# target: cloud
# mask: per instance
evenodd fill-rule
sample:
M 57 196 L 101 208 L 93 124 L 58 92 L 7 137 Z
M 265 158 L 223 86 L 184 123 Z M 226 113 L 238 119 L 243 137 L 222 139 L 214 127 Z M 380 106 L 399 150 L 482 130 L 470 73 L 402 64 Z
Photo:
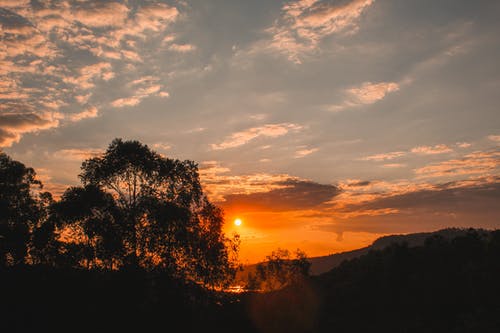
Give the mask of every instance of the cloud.
M 474 226 L 497 226 L 500 209 L 497 203 L 500 196 L 500 179 L 497 175 L 435 184 L 400 181 L 396 182 L 372 181 L 365 182 L 354 180 L 343 182 L 339 186 L 342 191 L 330 201 L 331 207 L 325 204 L 322 209 L 306 213 L 307 217 L 320 221 L 315 226 L 321 230 L 335 232 L 343 232 L 347 231 L 360 232 L 392 233 L 397 232 L 411 232 L 455 226 L 469 227 Z
M 247 194 L 231 194 L 224 196 L 225 200 L 223 204 L 226 207 L 236 207 L 241 210 L 250 211 L 262 210 L 271 211 L 282 211 L 305 210 L 312 209 L 327 202 L 340 193 L 340 189 L 334 185 L 322 184 L 306 180 L 299 180 L 295 179 L 278 182 L 277 184 L 283 187 L 264 192 L 259 192 Z
M 444 144 L 437 144 L 439 145 L 431 146 L 418 146 L 411 149 L 412 154 L 413 153 L 429 155 L 440 154 L 451 152 L 454 150 Z
M 421 178 L 424 177 L 453 177 L 457 176 L 478 174 L 485 175 L 495 172 L 500 166 L 500 151 L 482 152 L 478 151 L 467 155 L 460 159 L 454 159 L 432 164 L 419 168 L 415 169 L 416 175 Z
M 117 99 L 112 102 L 111 101 L 111 106 L 118 108 L 134 106 L 140 104 L 142 98 L 133 96 L 135 97 L 121 98 Z
M 141 7 L 137 12 L 134 21 L 135 25 L 144 31 L 145 30 L 159 31 L 165 29 L 168 25 L 176 20 L 179 15 L 177 8 L 163 3 L 155 3 L 145 6 Z
M 0 7 L 8 8 L 23 7 L 29 4 L 30 2 L 30 0 L 0 0 Z
M 63 125 L 65 122 L 47 120 L 47 110 L 67 113 L 57 118 L 75 121 L 97 116 L 96 109 L 91 108 L 79 113 L 74 112 L 88 103 L 91 96 L 100 104 L 120 107 L 137 105 L 147 96 L 168 97 L 169 93 L 163 89 L 164 84 L 159 80 L 147 82 L 134 88 L 127 83 L 138 79 L 139 73 L 145 73 L 143 66 L 155 66 L 159 60 L 153 57 L 147 64 L 143 63 L 145 55 L 149 56 L 159 51 L 158 45 L 151 47 L 151 40 L 165 38 L 167 28 L 181 15 L 176 7 L 161 3 L 149 2 L 134 3 L 118 1 L 60 1 L 52 2 L 20 1 L 1 1 L 0 16 L 0 38 L 2 42 L 0 53 L 0 97 L 4 102 L 0 110 L 7 110 L 11 113 L 24 113 L 33 119 L 37 117 L 43 120 L 35 123 L 37 130 L 30 131 L 1 128 L 1 141 L 4 146 L 19 141 L 24 134 Z M 119 99 L 96 93 L 96 89 L 108 89 L 124 97 Z M 188 51 L 190 43 L 176 44 L 179 52 Z M 158 72 L 156 77 L 169 78 L 165 73 Z M 168 35 L 178 35 L 169 30 Z M 176 69 L 181 64 L 175 63 Z
M 334 112 L 338 112 L 348 108 L 356 107 L 373 104 L 383 99 L 387 94 L 400 90 L 400 84 L 393 82 L 381 82 L 375 83 L 369 82 L 365 82 L 358 86 L 352 87 L 344 90 L 345 100 L 341 104 L 331 105 L 327 107 L 328 110 Z
M 191 44 L 176 44 L 174 43 L 168 47 L 169 49 L 169 50 L 181 53 L 193 52 L 192 51 L 196 50 L 196 46 Z
M 201 164 L 199 172 L 204 189 L 208 194 L 212 201 L 219 202 L 224 202 L 226 196 L 230 195 L 245 194 L 249 194 L 263 192 L 268 192 L 272 190 L 286 187 L 286 181 L 299 180 L 299 178 L 291 176 L 287 174 L 280 174 L 258 173 L 243 175 L 230 175 L 230 169 L 224 166 L 221 166 L 219 162 L 215 161 L 206 161 Z
M 400 163 L 386 163 L 388 164 L 383 164 L 383 167 L 388 168 L 399 168 L 406 167 L 406 164 Z
M 137 80 L 131 85 L 136 86 L 138 85 L 142 87 L 137 89 L 134 95 L 130 97 L 115 99 L 110 105 L 117 108 L 127 107 L 135 106 L 141 103 L 142 100 L 151 96 L 165 97 L 169 97 L 169 92 L 161 91 L 162 87 L 160 84 L 153 84 L 152 82 L 148 82 L 148 80 L 142 81 Z
M 398 91 L 399 89 L 399 84 L 392 82 L 381 82 L 377 83 L 365 82 L 359 87 L 355 87 L 347 89 L 347 93 L 353 98 L 353 102 L 357 104 L 372 104 L 384 98 L 388 93 Z
M 269 124 L 262 126 L 258 127 L 254 127 L 243 131 L 234 133 L 219 144 L 212 144 L 211 147 L 214 150 L 221 150 L 238 147 L 243 145 L 259 137 L 271 137 L 273 138 L 285 135 L 290 131 L 297 131 L 302 129 L 303 127 L 299 125 L 295 124 L 287 123 L 282 123 L 280 124 Z
M 496 142 L 500 142 L 500 135 L 489 135 L 488 138 L 490 140 Z
M 101 149 L 81 149 L 73 148 L 71 149 L 65 149 L 59 150 L 53 153 L 53 157 L 61 159 L 77 161 L 81 161 L 95 157 L 101 155 L 104 151 Z
M 32 112 L 26 112 L 24 113 L 0 113 L 0 147 L 9 147 L 14 143 L 19 141 L 22 135 L 22 134 L 36 132 L 47 129 L 57 127 L 59 124 L 59 119 L 61 119 L 61 115 L 57 113 L 45 113 L 39 114 Z
M 295 158 L 302 158 L 313 153 L 318 151 L 320 149 L 318 148 L 312 148 L 310 149 L 302 149 L 295 152 Z
M 374 161 L 378 161 L 391 160 L 406 155 L 406 152 L 402 151 L 395 151 L 397 152 L 393 152 L 377 154 L 372 155 L 362 158 L 362 160 Z
M 163 143 L 154 143 L 152 146 L 153 148 L 163 150 L 169 150 L 173 147 L 172 146 L 171 144 Z
M 457 142 L 456 145 L 460 148 L 468 148 L 472 146 L 472 144 L 467 142 Z
M 92 106 L 88 107 L 88 108 L 81 112 L 70 115 L 69 114 L 69 119 L 72 121 L 76 122 L 81 120 L 90 118 L 94 118 L 98 117 L 98 110 L 96 107 Z
M 79 69 L 79 76 L 75 77 L 68 76 L 63 79 L 64 82 L 77 86 L 81 89 L 85 90 L 95 87 L 94 80 L 98 79 L 102 80 L 107 81 L 113 78 L 115 74 L 111 70 L 112 67 L 110 63 L 106 62 L 97 63 L 85 66 Z
M 358 25 L 358 21 L 361 15 L 373 2 L 373 0 L 356 0 L 346 1 L 342 3 L 327 3 L 316 0 L 301 0 L 297 1 L 291 1 L 284 4 L 281 11 L 281 15 L 271 27 L 266 30 L 270 38 L 256 43 L 252 48 L 252 53 L 259 50 L 270 51 L 274 51 L 284 55 L 291 61 L 298 64 L 302 62 L 303 56 L 310 54 L 319 48 L 320 43 L 324 38 L 333 34 L 353 34 L 359 29 Z
M 124 24 L 128 16 L 129 11 L 128 7 L 123 4 L 116 2 L 87 2 L 79 3 L 77 7 L 72 10 L 73 19 L 87 26 L 101 28 L 99 27 L 116 26 L 120 26 Z

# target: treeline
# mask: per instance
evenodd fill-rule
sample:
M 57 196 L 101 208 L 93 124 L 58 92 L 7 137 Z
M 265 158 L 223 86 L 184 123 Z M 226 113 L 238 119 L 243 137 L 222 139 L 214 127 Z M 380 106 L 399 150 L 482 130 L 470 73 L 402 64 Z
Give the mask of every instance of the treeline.
M 222 210 L 210 202 L 204 194 L 200 182 L 196 163 L 163 157 L 138 141 L 124 141 L 116 138 L 101 156 L 88 159 L 82 163 L 80 176 L 81 186 L 69 187 L 56 202 L 49 192 L 45 192 L 33 169 L 0 152 L 0 271 L 28 265 L 51 267 L 58 270 L 73 269 L 114 272 L 119 271 L 141 271 L 158 274 L 182 281 L 195 283 L 210 288 L 220 288 L 227 285 L 233 277 L 237 267 L 238 238 L 227 238 L 222 231 L 224 219 Z
M 428 332 L 500 332 L 500 231 L 489 231 L 469 229 L 462 235 L 449 239 L 439 235 L 429 236 L 423 245 L 411 247 L 405 242 L 393 243 L 382 249 L 374 250 L 358 258 L 344 261 L 341 265 L 328 272 L 273 293 L 247 295 L 244 302 L 257 331 L 264 332 Z

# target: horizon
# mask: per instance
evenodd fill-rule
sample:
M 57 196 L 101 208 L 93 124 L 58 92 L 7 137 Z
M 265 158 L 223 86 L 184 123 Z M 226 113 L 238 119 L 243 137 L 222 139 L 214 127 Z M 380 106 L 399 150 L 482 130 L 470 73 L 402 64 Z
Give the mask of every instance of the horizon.
M 0 34 L 4 42 L 0 51 L 0 150 L 29 167 L 33 167 L 49 192 L 57 196 L 70 186 L 78 185 L 81 161 L 104 152 L 112 139 L 138 140 L 166 157 L 198 162 L 203 189 L 210 199 L 226 212 L 225 232 L 241 234 L 240 260 L 244 264 L 256 263 L 278 248 L 303 250 L 310 258 L 362 248 L 384 235 L 429 232 L 451 227 L 497 229 L 500 225 L 500 94 L 500 43 L 498 38 L 500 3 L 485 1 L 446 1 L 440 2 L 353 0 L 330 1 L 308 0 L 286 1 L 103 1 L 39 3 L 21 0 L 0 2 Z

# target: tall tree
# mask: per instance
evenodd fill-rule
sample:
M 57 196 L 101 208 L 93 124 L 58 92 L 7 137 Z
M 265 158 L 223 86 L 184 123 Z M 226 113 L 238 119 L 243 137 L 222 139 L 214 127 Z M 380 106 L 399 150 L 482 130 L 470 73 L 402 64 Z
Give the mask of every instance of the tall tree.
M 27 167 L 20 162 L 13 160 L 3 152 L 0 152 L 0 266 L 9 265 L 15 265 L 24 263 L 28 252 L 28 245 L 30 237 L 30 232 L 37 223 L 40 217 L 40 207 L 33 191 L 41 189 L 42 185 L 40 181 L 36 179 L 36 174 L 34 169 Z
M 123 216 L 121 229 L 126 255 L 125 264 L 131 266 L 138 266 L 146 269 L 167 271 L 173 275 L 202 282 L 208 285 L 216 285 L 226 282 L 228 277 L 234 274 L 236 266 L 231 256 L 232 250 L 237 250 L 237 242 L 227 238 L 222 232 L 223 215 L 221 210 L 209 202 L 202 190 L 196 163 L 188 160 L 184 161 L 164 157 L 137 141 L 125 141 L 115 138 L 102 156 L 89 159 L 83 162 L 80 177 L 85 186 L 94 186 L 111 193 Z

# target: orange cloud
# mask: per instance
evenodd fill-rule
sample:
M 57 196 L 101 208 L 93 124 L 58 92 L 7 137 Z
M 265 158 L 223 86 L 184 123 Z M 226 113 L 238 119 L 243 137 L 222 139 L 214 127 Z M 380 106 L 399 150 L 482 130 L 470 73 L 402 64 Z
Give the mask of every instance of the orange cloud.
M 72 11 L 73 19 L 85 25 L 92 27 L 120 26 L 124 24 L 128 16 L 129 10 L 126 5 L 116 2 L 110 2 L 89 2 L 83 3 Z
M 61 114 L 53 112 L 47 112 L 38 114 L 33 112 L 17 113 L 10 112 L 12 113 L 0 113 L 0 147 L 9 147 L 14 143 L 19 141 L 22 135 L 22 134 L 35 132 L 51 128 L 57 127 L 62 116 Z
M 490 140 L 496 142 L 500 142 L 500 135 L 489 135 L 488 138 Z
M 354 87 L 347 90 L 348 93 L 354 98 L 357 103 L 362 104 L 371 104 L 376 102 L 384 98 L 388 93 L 400 90 L 399 89 L 399 84 L 392 82 L 383 82 L 377 83 L 365 82 L 359 87 Z
M 401 168 L 406 166 L 406 164 L 400 163 L 386 163 L 388 164 L 383 164 L 383 167 L 388 168 Z
M 312 148 L 310 149 L 302 149 L 295 152 L 295 158 L 302 158 L 313 153 L 317 152 L 320 149 L 318 148 Z
M 300 64 L 303 55 L 311 52 L 318 48 L 320 41 L 325 37 L 334 33 L 346 32 L 353 33 L 358 29 L 357 22 L 363 11 L 373 3 L 373 0 L 352 0 L 342 4 L 326 3 L 321 3 L 317 0 L 300 0 L 287 3 L 282 7 L 282 15 L 271 28 L 266 31 L 271 35 L 271 40 L 264 43 L 264 45 L 255 45 L 254 48 L 258 47 L 270 50 L 275 50 L 283 54 L 287 55 L 289 60 Z
M 79 113 L 76 113 L 69 116 L 69 119 L 76 122 L 84 119 L 91 118 L 96 118 L 98 115 L 98 109 L 92 105 L 85 110 Z
M 117 99 L 112 102 L 111 101 L 111 106 L 119 108 L 129 106 L 134 106 L 138 105 L 141 101 L 141 98 L 137 97 L 129 97 L 127 98 L 123 98 Z
M 222 166 L 216 161 L 206 161 L 201 164 L 199 173 L 203 185 L 211 200 L 218 202 L 225 202 L 225 196 L 237 194 L 248 194 L 266 192 L 277 189 L 286 188 L 284 182 L 292 180 L 299 180 L 299 178 L 291 176 L 287 174 L 277 174 L 259 173 L 244 175 L 229 175 L 230 169 Z
M 297 131 L 302 129 L 303 127 L 299 125 L 295 124 L 287 123 L 283 123 L 279 124 L 268 124 L 263 126 L 251 128 L 243 131 L 234 133 L 220 144 L 212 144 L 211 147 L 214 150 L 221 150 L 238 147 L 243 145 L 259 137 L 271 137 L 273 138 L 285 135 L 290 131 Z
M 411 150 L 412 153 L 423 154 L 430 155 L 446 153 L 451 152 L 454 150 L 444 144 L 437 144 L 439 145 L 431 146 L 419 146 L 412 149 Z
M 463 175 L 479 174 L 486 175 L 498 171 L 500 164 L 500 152 L 496 151 L 490 152 L 476 152 L 466 155 L 461 159 L 454 159 L 429 165 L 416 169 L 415 170 L 416 175 L 421 178 L 426 177 L 451 177 Z
M 400 84 L 393 82 L 381 82 L 375 83 L 369 82 L 365 82 L 360 85 L 362 86 L 348 88 L 344 92 L 347 98 L 340 104 L 336 105 L 332 105 L 327 108 L 329 111 L 336 112 L 341 111 L 347 108 L 356 107 L 372 104 L 383 99 L 387 94 L 400 90 Z
M 56 151 L 53 155 L 56 158 L 68 160 L 82 161 L 91 158 L 95 157 L 105 152 L 101 149 L 78 149 L 74 148 L 72 149 L 64 149 Z
M 175 44 L 175 43 L 169 46 L 169 50 L 182 53 L 192 52 L 192 51 L 196 50 L 196 46 L 191 44 Z
M 372 155 L 362 158 L 362 160 L 377 161 L 391 160 L 402 156 L 406 155 L 406 152 L 402 151 L 398 151 L 394 152 L 384 153 Z

